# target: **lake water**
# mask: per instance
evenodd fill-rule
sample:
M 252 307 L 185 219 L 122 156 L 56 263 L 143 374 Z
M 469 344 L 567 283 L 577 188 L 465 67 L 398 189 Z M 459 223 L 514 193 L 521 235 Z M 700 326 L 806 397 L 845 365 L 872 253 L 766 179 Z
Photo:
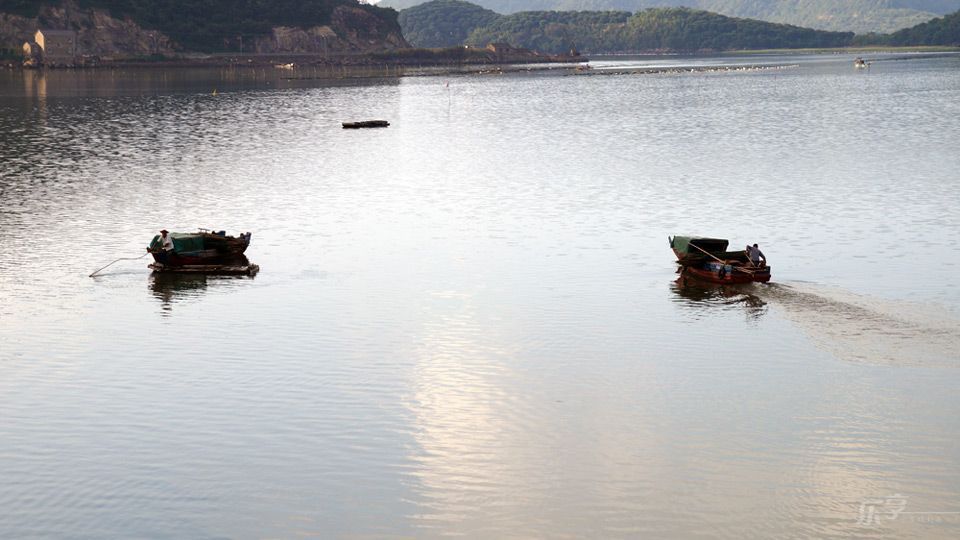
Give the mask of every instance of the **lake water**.
M 850 55 L 601 59 L 576 77 L 559 71 L 340 80 L 281 70 L 0 71 L 0 537 L 174 538 L 413 537 L 757 537 L 956 538 L 960 533 L 960 155 L 960 55 L 878 55 L 868 71 L 856 72 Z M 188 232 L 200 227 L 254 233 L 248 257 L 262 268 L 256 278 L 152 276 L 146 258 L 120 261 L 93 279 L 87 275 L 116 258 L 137 258 L 159 228 Z M 773 267 L 773 284 L 732 289 L 679 286 L 666 237 L 676 234 L 722 235 L 736 247 L 757 241 Z M 342 130 L 340 121 L 389 119 L 387 130 Z M 628 74 L 651 65 L 684 69 L 662 74 Z

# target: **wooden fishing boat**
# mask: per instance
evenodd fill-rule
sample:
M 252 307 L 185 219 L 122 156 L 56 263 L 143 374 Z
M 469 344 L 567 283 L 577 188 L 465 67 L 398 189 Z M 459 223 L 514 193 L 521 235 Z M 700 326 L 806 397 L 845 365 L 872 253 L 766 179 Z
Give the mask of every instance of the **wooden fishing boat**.
M 677 262 L 680 266 L 678 272 L 688 277 L 693 277 L 713 283 L 730 284 L 737 284 L 757 282 L 766 283 L 771 279 L 770 266 L 756 266 L 751 263 L 745 250 L 735 251 L 728 251 L 729 241 L 725 239 L 682 236 L 669 237 L 671 247 L 677 258 Z
M 378 128 L 387 127 L 390 125 L 388 121 L 384 120 L 366 120 L 368 121 L 348 122 L 343 122 L 341 126 L 345 129 L 370 128 Z
M 151 254 L 157 264 L 161 265 L 166 269 L 187 266 L 235 265 L 238 258 L 242 257 L 250 243 L 251 233 L 247 232 L 235 237 L 226 235 L 224 231 L 210 231 L 206 229 L 201 229 L 195 233 L 168 233 L 172 239 L 174 248 L 172 251 L 163 250 L 160 234 L 155 236 L 147 249 Z

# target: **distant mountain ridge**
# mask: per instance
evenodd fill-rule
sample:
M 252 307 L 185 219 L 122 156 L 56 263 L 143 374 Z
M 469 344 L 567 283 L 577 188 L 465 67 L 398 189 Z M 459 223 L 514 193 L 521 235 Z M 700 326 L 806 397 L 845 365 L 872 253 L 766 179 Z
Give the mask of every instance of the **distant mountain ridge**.
M 589 54 L 623 52 L 694 52 L 780 48 L 828 48 L 849 46 L 855 35 L 850 32 L 832 32 L 742 18 L 734 18 L 701 10 L 685 8 L 651 8 L 633 14 L 623 11 L 534 11 L 500 15 L 472 4 L 456 0 L 435 0 L 401 11 L 400 19 L 405 38 L 417 47 L 453 47 L 463 44 L 482 48 L 493 42 L 553 54 L 584 52 Z
M 477 5 L 504 15 L 524 11 L 606 11 L 610 10 L 634 12 L 653 7 L 686 7 L 714 12 L 733 17 L 749 18 L 824 30 L 851 31 L 858 33 L 891 32 L 918 24 L 960 9 L 960 0 L 477 0 Z M 420 4 L 425 0 L 382 0 L 379 5 L 400 10 Z
M 529 11 L 502 15 L 461 0 L 432 0 L 401 11 L 399 19 L 404 38 L 415 47 L 433 48 L 482 47 L 496 43 L 552 54 L 579 52 L 590 54 L 653 52 L 681 52 L 688 53 L 759 49 L 824 48 L 884 45 L 907 46 L 960 46 L 960 11 L 890 34 L 860 34 L 819 30 L 744 18 L 737 18 L 689 8 L 651 8 L 634 13 L 623 11 Z
M 885 37 L 885 42 L 894 45 L 930 45 L 934 46 L 949 45 L 960 46 L 960 10 L 951 14 L 923 23 L 911 28 L 903 29 Z

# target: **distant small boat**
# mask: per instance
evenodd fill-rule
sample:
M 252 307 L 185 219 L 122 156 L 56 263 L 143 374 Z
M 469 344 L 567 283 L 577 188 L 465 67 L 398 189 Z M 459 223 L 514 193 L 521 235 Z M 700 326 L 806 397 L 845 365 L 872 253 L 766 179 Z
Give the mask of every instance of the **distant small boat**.
M 160 235 L 155 235 L 147 249 L 157 263 L 167 269 L 192 265 L 235 265 L 238 257 L 241 257 L 249 245 L 251 237 L 249 232 L 241 234 L 237 237 L 227 236 L 224 231 L 209 231 L 204 228 L 195 233 L 168 233 L 173 242 L 174 249 L 170 251 L 163 250 Z
M 854 61 L 854 65 L 855 69 L 866 69 L 869 67 L 870 63 L 864 61 L 861 57 L 857 57 Z
M 757 282 L 765 283 L 771 279 L 770 266 L 753 266 L 749 259 L 745 250 L 735 251 L 727 251 L 730 242 L 726 239 L 698 237 L 676 236 L 669 238 L 671 248 L 676 255 L 680 273 L 713 283 L 730 284 L 739 284 Z
M 285 63 L 283 64 L 275 64 L 274 68 L 275 67 L 279 69 L 293 70 L 295 68 L 295 64 L 293 63 Z
M 388 121 L 384 120 L 367 120 L 369 121 L 349 122 L 343 122 L 341 126 L 345 129 L 370 128 L 378 128 L 387 127 L 390 125 Z

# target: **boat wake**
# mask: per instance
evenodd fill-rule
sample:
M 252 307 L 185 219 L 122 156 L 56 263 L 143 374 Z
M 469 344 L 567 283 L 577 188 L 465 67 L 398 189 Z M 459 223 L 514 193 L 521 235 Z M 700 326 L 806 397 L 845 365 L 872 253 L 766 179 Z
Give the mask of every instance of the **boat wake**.
M 805 283 L 781 284 L 757 287 L 758 295 L 800 327 L 821 347 L 842 360 L 880 365 L 941 367 L 960 367 L 960 319 L 943 308 L 903 301 L 883 300 Z

